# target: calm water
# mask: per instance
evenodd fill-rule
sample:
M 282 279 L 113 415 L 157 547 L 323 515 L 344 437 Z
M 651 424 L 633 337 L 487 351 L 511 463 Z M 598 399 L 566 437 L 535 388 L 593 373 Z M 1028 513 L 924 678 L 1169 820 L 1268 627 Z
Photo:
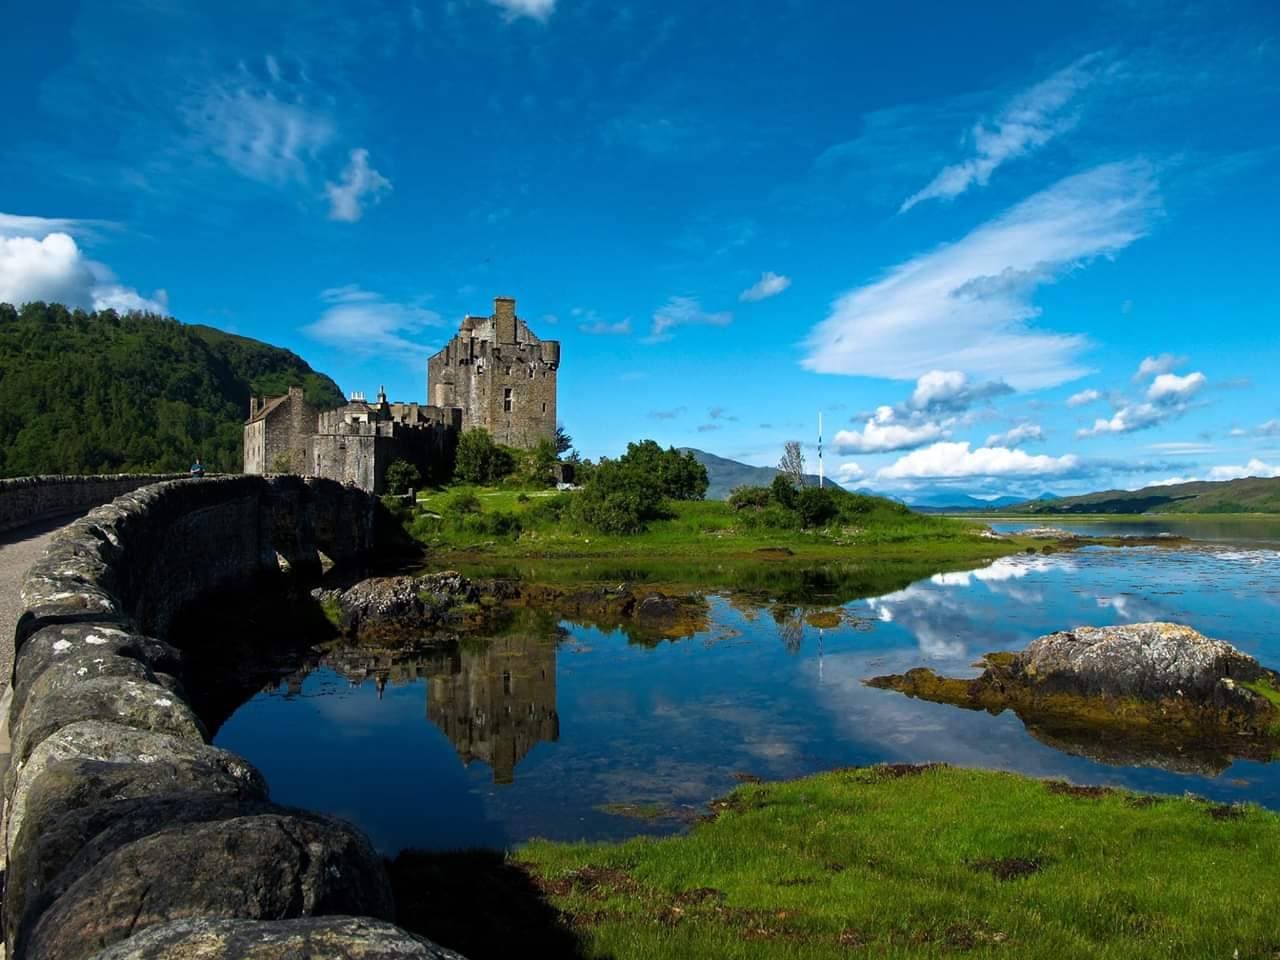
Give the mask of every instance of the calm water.
M 819 630 L 804 621 L 804 610 L 710 596 L 711 628 L 688 639 L 648 647 L 629 643 L 623 635 L 563 623 L 395 662 L 336 655 L 311 672 L 245 703 L 223 726 L 215 742 L 250 757 L 268 777 L 275 800 L 341 815 L 361 824 L 381 850 L 513 844 L 533 836 L 599 839 L 682 829 L 679 817 L 643 822 L 601 811 L 608 804 L 658 804 L 689 814 L 733 785 L 735 772 L 779 779 L 852 764 L 936 760 L 1173 793 L 1188 791 L 1228 801 L 1249 800 L 1280 809 L 1280 765 L 1237 761 L 1219 771 L 1194 760 L 1173 761 L 1182 772 L 1143 764 L 1170 761 L 1129 756 L 1114 766 L 1036 741 L 1012 713 L 994 717 L 864 687 L 863 678 L 924 664 L 949 674 L 973 674 L 972 661 L 985 651 L 1020 648 L 1040 634 L 1073 625 L 1173 619 L 1232 642 L 1270 665 L 1280 664 L 1280 551 L 1246 544 L 1100 550 L 1007 558 L 971 572 L 940 574 L 893 593 L 845 604 L 841 626 Z M 1090 745 L 1085 754 L 1108 754 L 1114 745 Z

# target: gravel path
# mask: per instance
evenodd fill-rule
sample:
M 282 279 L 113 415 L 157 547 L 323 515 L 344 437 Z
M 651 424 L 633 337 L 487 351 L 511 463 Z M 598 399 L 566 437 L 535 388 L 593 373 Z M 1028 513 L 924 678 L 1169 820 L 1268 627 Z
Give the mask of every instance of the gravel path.
M 29 567 L 40 558 L 54 533 L 73 518 L 64 517 L 0 534 L 0 692 L 7 689 L 13 665 L 13 636 L 21 606 L 19 590 L 23 576 Z

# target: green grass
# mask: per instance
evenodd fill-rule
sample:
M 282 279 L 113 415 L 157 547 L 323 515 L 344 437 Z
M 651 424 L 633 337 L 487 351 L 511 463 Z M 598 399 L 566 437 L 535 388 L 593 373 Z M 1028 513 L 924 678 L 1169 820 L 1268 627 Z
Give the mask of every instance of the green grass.
M 1121 791 L 1074 791 L 1012 774 L 948 768 L 895 777 L 881 767 L 825 774 L 792 782 L 742 786 L 717 806 L 720 816 L 681 837 L 607 844 L 530 843 L 514 855 L 583 939 L 582 957 L 634 960 L 666 958 L 772 958 L 991 956 L 1027 958 L 1273 958 L 1280 947 L 1273 892 L 1280 853 L 1280 816 L 1255 807 L 1222 807 L 1187 798 L 1148 798 Z

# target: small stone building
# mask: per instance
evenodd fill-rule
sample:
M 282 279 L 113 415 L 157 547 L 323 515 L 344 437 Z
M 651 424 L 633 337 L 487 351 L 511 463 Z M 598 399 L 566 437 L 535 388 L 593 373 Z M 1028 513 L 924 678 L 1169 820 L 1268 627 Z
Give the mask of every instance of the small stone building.
M 560 357 L 560 342 L 539 340 L 515 313 L 515 299 L 498 297 L 491 317 L 466 316 L 452 341 L 428 360 L 428 405 L 388 402 L 383 390 L 372 404 L 359 394 L 336 410 L 322 411 L 307 403 L 301 387 L 292 387 L 286 396 L 251 398 L 249 416 L 244 428 L 244 472 L 248 474 L 291 473 L 323 477 L 349 483 L 375 493 L 384 492 L 386 469 L 401 458 L 417 466 L 425 479 L 450 468 L 458 437 L 465 429 L 484 428 L 501 444 L 528 449 L 542 439 L 554 440 L 556 429 L 556 378 Z
M 557 374 L 560 361 L 560 342 L 539 339 L 515 313 L 515 299 L 500 297 L 494 300 L 494 312 L 490 317 L 465 316 L 458 332 L 443 349 L 428 360 L 428 401 L 435 407 L 461 409 L 463 432 L 477 427 L 486 429 L 497 443 L 528 449 L 542 439 L 554 440 L 556 429 Z

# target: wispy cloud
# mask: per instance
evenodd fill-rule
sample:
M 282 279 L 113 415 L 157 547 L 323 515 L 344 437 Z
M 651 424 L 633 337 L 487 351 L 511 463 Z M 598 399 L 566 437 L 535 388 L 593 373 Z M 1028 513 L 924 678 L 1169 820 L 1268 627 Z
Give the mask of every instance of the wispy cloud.
M 742 292 L 738 299 L 743 302 L 756 302 L 776 296 L 785 291 L 791 284 L 791 279 L 767 270 L 756 283 Z
M 376 203 L 384 194 L 392 189 L 392 183 L 368 163 L 368 149 L 358 148 L 351 151 L 348 165 L 344 170 L 338 183 L 327 182 L 324 189 L 330 201 L 330 219 L 348 222 L 360 220 L 366 203 Z
M 1095 80 L 1103 55 L 1094 53 L 1080 59 L 1015 97 L 991 121 L 981 120 L 968 133 L 973 155 L 959 163 L 947 166 L 927 185 L 902 203 L 900 213 L 928 199 L 952 199 L 975 185 L 985 186 L 996 169 L 1005 162 L 1034 150 L 1075 125 L 1079 117 L 1066 110 L 1076 96 Z
M 696 325 L 727 326 L 732 320 L 732 314 L 728 312 L 709 312 L 704 310 L 697 298 L 678 296 L 670 299 L 654 314 L 651 330 L 645 342 L 655 343 L 669 340 L 672 335 L 671 331 L 678 327 Z
M 665 410 L 653 410 L 649 411 L 648 415 L 651 419 L 660 420 L 670 420 L 675 419 L 683 415 L 686 411 L 685 407 L 682 406 Z
M 904 379 L 919 377 L 940 365 L 1008 383 L 1018 389 L 1048 387 L 1087 373 L 1075 359 L 1087 343 L 1082 336 L 1032 330 L 1027 324 L 1041 313 L 1031 300 L 1039 287 L 1099 257 L 1111 257 L 1146 234 L 1161 205 L 1153 172 L 1145 162 L 1107 164 L 1058 182 L 960 239 L 892 268 L 884 278 L 849 292 L 836 301 L 828 317 L 811 332 L 803 365 L 813 371 Z
M 1003 433 L 991 435 L 986 440 L 984 446 L 989 447 L 1015 447 L 1021 444 L 1043 442 L 1045 438 L 1042 426 L 1035 423 L 1025 422 L 1016 425 Z
M 439 314 L 414 304 L 394 302 L 375 292 L 364 290 L 355 284 L 321 291 L 320 298 L 326 306 L 319 319 L 303 328 L 303 332 L 312 338 L 355 354 L 396 356 L 418 364 L 432 349 L 420 339 L 427 329 L 443 323 Z
M 932 412 L 946 411 L 960 412 L 968 409 L 978 403 L 1013 392 L 1011 387 L 1002 382 L 994 381 L 973 384 L 962 371 L 932 370 L 919 377 L 909 402 L 911 409 Z
M 148 296 L 120 283 L 107 264 L 88 258 L 73 233 L 92 236 L 94 229 L 109 225 L 99 221 L 86 221 L 69 218 L 47 218 L 0 213 L 0 301 L 18 305 L 38 299 L 86 309 L 114 309 L 121 312 L 136 311 L 168 313 L 168 295 L 162 288 Z
M 1098 390 L 1090 388 L 1071 395 L 1066 402 L 1067 406 L 1074 408 L 1089 405 L 1101 399 L 1102 395 Z
M 263 89 L 242 77 L 245 82 L 211 86 L 196 100 L 187 104 L 184 112 L 187 123 L 199 141 L 241 175 L 260 182 L 275 185 L 308 180 L 310 166 L 335 135 L 334 125 L 325 113 L 308 106 L 295 94 L 284 99 L 274 91 Z
M 1177 367 L 1186 363 L 1187 358 L 1168 353 L 1164 353 L 1157 356 L 1149 356 L 1144 358 L 1132 378 L 1135 383 L 1141 382 L 1146 379 L 1170 372 Z
M 605 336 L 628 335 L 632 332 L 632 323 L 630 317 L 614 322 L 610 322 L 599 316 L 595 310 L 590 310 L 579 307 L 575 307 L 571 312 L 573 316 L 579 318 L 578 328 L 580 332 L 593 336 Z
M 509 19 L 523 17 L 543 22 L 547 20 L 554 11 L 557 0 L 488 0 L 491 4 L 504 10 Z

